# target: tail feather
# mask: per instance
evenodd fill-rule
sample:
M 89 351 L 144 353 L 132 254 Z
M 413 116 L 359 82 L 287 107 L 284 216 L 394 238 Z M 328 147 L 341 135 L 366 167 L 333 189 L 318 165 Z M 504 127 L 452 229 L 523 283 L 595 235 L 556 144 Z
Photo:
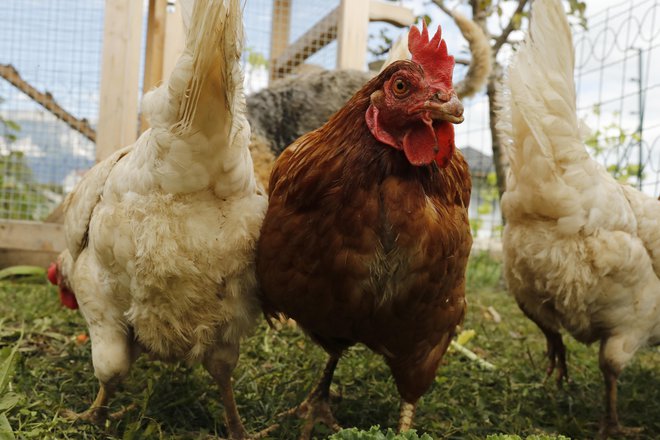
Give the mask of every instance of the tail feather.
M 390 50 L 386 59 L 382 65 L 379 73 L 396 61 L 410 59 L 411 55 L 408 49 L 408 31 L 403 32 L 393 44 Z
M 220 108 L 231 109 L 233 97 L 242 87 L 242 80 L 238 66 L 242 47 L 243 33 L 239 0 L 196 0 L 193 5 L 188 27 L 184 52 L 178 61 L 168 81 L 145 97 L 143 106 L 152 126 L 171 129 L 174 134 L 182 136 L 200 127 L 194 127 L 205 93 L 212 92 L 212 98 L 224 100 Z M 182 3 L 185 16 L 190 8 L 190 1 Z
M 507 189 L 502 198 L 502 210 L 509 224 L 534 220 L 553 220 L 558 233 L 570 236 L 581 231 L 589 235 L 600 228 L 625 231 L 635 220 L 621 186 L 600 164 L 589 156 L 582 141 L 583 130 L 576 115 L 576 98 L 573 75 L 574 53 L 570 28 L 560 0 L 534 0 L 529 33 L 509 69 L 500 113 L 505 146 L 510 160 Z
M 143 110 L 149 118 L 152 128 L 147 136 L 148 148 L 158 160 L 153 160 L 156 183 L 167 192 L 176 193 L 197 191 L 212 186 L 217 194 L 222 197 L 253 190 L 255 183 L 252 163 L 248 149 L 250 130 L 245 114 L 246 105 L 243 90 L 243 79 L 240 63 L 243 39 L 242 13 L 239 0 L 196 0 L 192 5 L 184 50 L 167 82 L 144 97 Z M 189 0 L 182 4 L 184 18 L 191 4 Z
M 574 52 L 570 28 L 560 0 L 536 0 L 533 5 L 529 32 L 509 68 L 500 99 L 501 104 L 499 129 L 503 135 L 502 140 L 508 155 L 510 167 L 507 189 L 502 201 L 503 212 L 510 220 L 519 215 L 539 215 L 543 217 L 561 219 L 558 224 L 568 233 L 574 233 L 587 223 L 588 204 L 583 197 L 603 176 L 596 163 L 591 160 L 581 140 L 582 135 L 576 112 L 576 99 L 573 75 L 574 65 Z
M 511 111 L 501 113 L 504 119 L 511 118 L 502 125 L 510 141 L 507 149 L 513 173 L 517 173 L 528 160 L 528 154 L 537 154 L 547 159 L 547 166 L 555 172 L 559 172 L 556 164 L 588 157 L 581 140 L 580 128 L 576 113 L 576 100 L 573 74 L 574 66 L 574 52 L 570 28 L 560 0 L 538 0 L 534 3 L 529 33 L 508 70 L 507 87 L 511 95 L 504 97 L 504 109 Z M 530 148 L 520 148 L 527 143 Z M 526 139 L 530 135 L 534 139 Z

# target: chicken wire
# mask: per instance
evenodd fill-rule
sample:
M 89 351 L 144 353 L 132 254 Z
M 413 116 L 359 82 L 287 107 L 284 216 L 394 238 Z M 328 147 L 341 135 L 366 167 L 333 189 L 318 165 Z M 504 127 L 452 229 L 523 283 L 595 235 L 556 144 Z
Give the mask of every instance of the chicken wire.
M 4 0 L 0 6 L 3 19 L 0 28 L 0 163 L 0 219 L 43 220 L 62 201 L 64 196 L 95 161 L 95 144 L 91 139 L 98 121 L 102 48 L 105 0 Z M 310 30 L 339 5 L 339 0 L 246 0 L 245 5 L 246 40 L 243 60 L 247 93 L 254 92 L 268 85 L 270 77 L 273 20 L 285 20 L 291 28 L 281 43 L 284 47 L 297 42 L 305 48 L 278 76 L 284 76 L 300 71 L 303 63 L 312 63 L 332 70 L 336 65 L 336 43 L 328 43 L 331 39 L 320 39 Z M 87 136 L 54 115 L 53 104 L 71 120 L 88 127 Z M 169 0 L 168 9 L 177 8 L 176 0 Z M 148 1 L 144 0 L 145 31 Z M 50 111 L 43 107 L 51 104 Z M 35 92 L 41 95 L 35 99 Z
M 95 146 L 87 137 L 72 129 L 28 96 L 25 89 L 31 87 L 49 96 L 73 118 L 89 120 L 94 126 L 98 113 L 100 59 L 103 30 L 103 0 L 4 0 L 0 6 L 2 21 L 0 28 L 0 119 L 0 218 L 41 220 L 61 201 L 65 192 L 69 190 L 75 174 L 87 168 L 93 163 Z
M 646 193 L 655 197 L 660 194 L 660 75 L 654 74 L 660 67 L 660 6 L 656 0 L 632 0 L 615 6 L 593 15 L 587 14 L 587 29 L 577 25 L 573 26 L 575 53 L 575 76 L 578 116 L 584 123 L 584 139 L 590 154 L 619 179 L 641 188 Z M 470 213 L 477 247 L 486 248 L 498 247 L 502 229 L 502 220 L 495 184 L 490 135 L 487 97 L 482 95 L 465 101 L 465 122 L 456 128 L 457 146 L 465 152 L 474 178 Z
M 654 74 L 660 67 L 660 6 L 656 0 L 636 0 L 607 9 L 589 18 L 587 30 L 581 30 L 574 35 L 576 50 L 576 84 L 578 100 L 578 114 L 587 123 L 586 138 L 592 154 L 620 179 L 635 185 L 651 195 L 656 196 L 660 193 L 660 88 L 660 76 Z

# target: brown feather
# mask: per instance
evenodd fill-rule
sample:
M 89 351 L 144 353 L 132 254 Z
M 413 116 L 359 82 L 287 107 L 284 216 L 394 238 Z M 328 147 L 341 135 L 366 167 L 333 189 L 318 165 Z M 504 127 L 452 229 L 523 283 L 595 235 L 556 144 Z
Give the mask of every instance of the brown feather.
M 384 356 L 394 375 L 400 394 L 408 401 L 415 402 L 431 384 L 437 367 L 457 326 L 465 314 L 465 269 L 472 240 L 467 215 L 471 184 L 467 164 L 458 151 L 446 168 L 412 166 L 402 152 L 375 141 L 366 125 L 365 115 L 370 95 L 406 61 L 395 63 L 367 84 L 323 127 L 300 138 L 278 158 L 270 178 L 270 202 L 258 246 L 257 269 L 263 292 L 262 301 L 267 315 L 284 315 L 292 318 L 329 353 L 339 354 L 350 345 L 361 342 Z

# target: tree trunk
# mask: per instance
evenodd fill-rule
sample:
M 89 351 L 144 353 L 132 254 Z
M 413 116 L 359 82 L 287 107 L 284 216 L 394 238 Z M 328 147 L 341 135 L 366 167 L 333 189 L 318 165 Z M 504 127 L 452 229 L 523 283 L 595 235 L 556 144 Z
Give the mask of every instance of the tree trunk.
M 497 106 L 497 88 L 503 76 L 503 69 L 496 59 L 499 48 L 493 53 L 492 71 L 487 84 L 487 93 L 489 104 L 489 122 L 491 137 L 493 156 L 493 164 L 495 169 L 498 192 L 500 199 L 506 188 L 506 168 L 504 158 L 504 152 L 500 140 L 499 132 L 497 128 L 498 116 L 496 112 Z M 472 6 L 473 20 L 479 24 L 488 37 L 493 38 L 488 30 L 487 23 L 487 16 L 485 12 L 485 8 L 480 4 L 480 0 L 470 0 L 470 5 Z M 524 4 L 527 0 L 520 0 Z M 505 220 L 502 215 L 502 224 Z
M 489 122 L 491 137 L 493 157 L 493 162 L 495 170 L 498 191 L 500 199 L 503 193 L 506 189 L 506 174 L 505 155 L 500 140 L 499 131 L 497 127 L 498 117 L 496 110 L 499 106 L 497 100 L 497 88 L 503 77 L 503 71 L 502 66 L 495 61 L 493 65 L 493 70 L 489 79 L 487 87 L 487 93 L 489 105 Z

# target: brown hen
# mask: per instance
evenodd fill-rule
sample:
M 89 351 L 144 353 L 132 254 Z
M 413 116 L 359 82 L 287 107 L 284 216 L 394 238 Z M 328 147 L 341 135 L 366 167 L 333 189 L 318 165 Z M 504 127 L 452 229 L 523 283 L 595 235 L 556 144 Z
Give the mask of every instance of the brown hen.
M 330 382 L 339 357 L 350 346 L 361 342 L 384 357 L 394 376 L 402 401 L 399 430 L 409 429 L 417 400 L 430 388 L 437 368 L 465 311 L 465 269 L 472 241 L 468 219 L 471 182 L 466 162 L 454 146 L 453 123 L 462 123 L 462 106 L 453 89 L 451 79 L 454 62 L 440 36 L 440 29 L 430 42 L 427 31 L 411 30 L 410 38 L 411 61 L 396 61 L 366 85 L 321 128 L 298 139 L 278 158 L 270 179 L 270 201 L 258 246 L 257 267 L 265 313 L 270 316 L 282 315 L 295 319 L 303 330 L 331 355 L 320 383 L 299 409 L 306 421 L 301 438 L 309 437 L 316 420 L 338 428 L 328 404 Z

